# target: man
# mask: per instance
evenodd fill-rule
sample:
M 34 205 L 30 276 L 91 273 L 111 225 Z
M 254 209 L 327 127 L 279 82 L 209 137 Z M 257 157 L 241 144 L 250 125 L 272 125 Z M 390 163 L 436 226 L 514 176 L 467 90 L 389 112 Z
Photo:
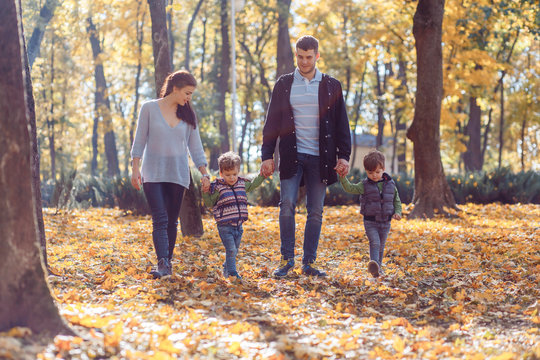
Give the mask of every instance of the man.
M 324 272 L 316 268 L 315 263 L 321 228 L 324 200 L 327 186 L 337 181 L 336 171 L 345 176 L 350 168 L 348 162 L 351 150 L 351 140 L 348 119 L 340 82 L 326 74 L 322 74 L 316 67 L 316 63 L 320 56 L 318 49 L 318 40 L 311 36 L 303 36 L 296 41 L 296 51 L 297 67 L 294 72 L 280 77 L 274 87 L 263 132 L 262 159 L 262 175 L 269 176 L 274 170 L 273 154 L 278 138 L 280 159 L 279 164 L 281 188 L 280 195 L 280 215 L 281 263 L 274 276 L 283 278 L 294 265 L 295 231 L 295 211 L 299 188 L 303 183 L 306 187 L 307 199 L 307 218 L 304 235 L 302 270 L 305 275 L 326 276 Z

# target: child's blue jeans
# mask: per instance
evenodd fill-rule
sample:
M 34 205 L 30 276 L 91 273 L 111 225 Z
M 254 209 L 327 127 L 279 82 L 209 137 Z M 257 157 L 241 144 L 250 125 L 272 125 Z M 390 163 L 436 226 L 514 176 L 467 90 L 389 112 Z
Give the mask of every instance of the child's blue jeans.
M 224 275 L 226 276 L 237 273 L 236 266 L 236 258 L 240 244 L 243 232 L 242 224 L 238 225 L 227 225 L 219 225 L 217 226 L 220 238 L 226 250 L 226 258 L 224 266 Z
M 365 232 L 369 240 L 370 259 L 377 262 L 381 267 L 383 258 L 385 245 L 386 241 L 391 225 L 391 221 L 381 222 L 366 220 L 364 220 L 364 224 Z

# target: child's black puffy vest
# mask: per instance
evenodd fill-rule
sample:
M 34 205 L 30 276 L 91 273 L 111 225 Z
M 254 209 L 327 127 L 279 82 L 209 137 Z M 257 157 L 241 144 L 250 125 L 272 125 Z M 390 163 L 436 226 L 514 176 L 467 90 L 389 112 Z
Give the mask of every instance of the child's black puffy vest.
M 223 225 L 228 224 L 235 225 L 239 225 L 248 219 L 247 200 L 247 196 L 245 188 L 245 179 L 239 177 L 237 182 L 231 186 L 225 183 L 224 179 L 219 179 L 212 183 L 211 194 L 216 190 L 219 191 L 219 198 L 212 210 L 215 220 L 218 225 Z
M 376 221 L 382 222 L 391 220 L 391 217 L 394 213 L 394 205 L 395 183 L 388 174 L 384 173 L 383 176 L 383 183 L 382 190 L 380 193 L 377 183 L 367 179 L 363 180 L 364 189 L 364 193 L 361 197 L 361 214 L 365 217 L 375 218 Z

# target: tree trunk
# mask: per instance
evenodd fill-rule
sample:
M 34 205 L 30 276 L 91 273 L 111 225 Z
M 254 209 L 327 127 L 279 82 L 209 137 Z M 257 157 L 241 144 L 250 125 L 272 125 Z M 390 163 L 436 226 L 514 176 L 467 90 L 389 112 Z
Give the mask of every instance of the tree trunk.
M 485 154 L 487 147 L 489 137 L 489 133 L 491 128 L 492 118 L 492 113 L 493 111 L 491 107 L 488 112 L 488 122 L 487 122 L 483 136 L 482 146 L 481 151 L 481 155 L 482 163 L 486 162 L 485 161 Z
M 92 152 L 91 169 L 91 173 L 92 177 L 97 175 L 98 163 L 98 130 L 99 124 L 98 107 L 97 102 L 95 102 L 94 111 L 95 112 L 93 124 L 93 129 L 91 143 L 92 141 Z
M 500 169 L 502 165 L 502 153 L 504 145 L 504 89 L 504 71 L 502 77 L 501 75 L 500 84 L 500 115 L 499 138 L 499 142 L 498 163 L 498 168 Z
M 398 63 L 398 78 L 401 82 L 396 97 L 399 104 L 396 110 L 396 122 L 397 144 L 396 148 L 398 167 L 398 172 L 403 173 L 407 173 L 406 152 L 406 121 L 403 117 L 405 109 L 405 101 L 407 90 L 406 63 L 403 59 L 400 53 L 400 59 Z
M 175 42 L 174 35 L 172 29 L 172 9 L 165 13 L 167 13 L 167 32 L 168 36 L 169 46 L 170 65 L 171 69 L 174 69 L 174 60 Z M 170 0 L 170 4 L 168 5 L 172 6 L 174 1 L 175 0 Z
M 229 131 L 226 116 L 226 108 L 225 104 L 226 94 L 228 90 L 228 86 L 230 75 L 230 71 L 231 61 L 230 56 L 231 46 L 228 33 L 228 0 L 221 0 L 221 37 L 222 41 L 221 48 L 221 60 L 220 73 L 218 81 L 218 98 L 217 111 L 220 117 L 219 128 L 221 136 L 223 137 L 221 143 L 220 148 L 221 154 L 230 150 L 230 141 L 228 131 Z
M 53 33 L 51 41 L 51 66 L 50 89 L 50 97 L 51 103 L 50 108 L 49 115 L 46 120 L 47 124 L 48 134 L 49 148 L 51 163 L 51 172 L 50 176 L 53 181 L 56 181 L 56 165 L 55 158 L 56 160 L 55 145 L 55 129 L 54 106 L 54 81 L 55 77 L 54 60 L 54 55 L 55 37 Z
M 200 70 L 200 82 L 203 83 L 204 81 L 204 68 L 206 52 L 206 41 L 207 21 L 207 17 L 205 16 L 202 21 L 203 23 L 202 45 L 201 63 Z
M 144 37 L 145 11 L 142 8 L 142 0 L 137 3 L 137 14 L 136 29 L 137 51 L 137 64 L 135 80 L 135 99 L 133 112 L 132 116 L 132 120 L 130 125 L 129 134 L 130 144 L 133 144 L 134 138 L 134 133 L 138 116 L 138 106 L 140 95 L 140 90 L 139 92 L 141 74 L 142 66 L 142 48 Z M 142 14 L 141 21 L 139 21 L 139 15 L 141 10 Z
M 525 170 L 525 148 L 526 150 L 525 143 L 525 137 L 527 126 L 527 116 L 528 114 L 526 112 L 526 116 L 523 117 L 523 120 L 521 126 L 521 155 L 520 153 L 521 171 L 524 172 Z
M 376 148 L 380 150 L 383 143 L 384 127 L 385 123 L 383 102 L 382 98 L 384 94 L 381 78 L 379 71 L 379 62 L 376 60 L 375 65 L 376 82 L 377 104 L 377 125 Z
M 160 90 L 164 82 L 166 77 L 171 71 L 171 65 L 169 59 L 169 51 L 167 33 L 165 5 L 165 1 L 153 0 L 148 0 L 152 24 L 152 40 L 154 59 L 156 89 L 157 97 L 160 97 Z M 190 188 L 185 192 L 180 211 L 180 217 L 181 229 L 183 236 L 201 236 L 203 233 L 202 219 L 196 196 L 192 177 L 190 172 Z
M 413 199 L 414 208 L 410 214 L 411 218 L 431 218 L 437 213 L 447 214 L 445 207 L 457 209 L 453 195 L 445 177 L 440 154 L 440 123 L 441 105 L 443 90 L 441 37 L 444 8 L 444 0 L 419 0 L 413 20 L 413 31 L 417 56 L 417 88 L 414 119 L 412 124 L 407 133 L 407 137 L 413 142 L 415 177 L 415 189 Z
M 201 213 L 199 203 L 200 205 L 200 199 L 198 199 L 194 185 L 193 178 L 190 171 L 190 182 L 189 189 L 185 191 L 181 207 L 180 214 L 181 231 L 183 236 L 193 236 L 198 237 L 202 236 L 204 232 Z
M 46 0 L 40 11 L 40 15 L 37 22 L 36 26 L 33 31 L 30 40 L 28 44 L 28 51 L 29 65 L 31 69 L 35 60 L 40 54 L 40 48 L 44 33 L 46 27 L 52 18 L 54 14 L 56 8 L 58 4 L 58 0 Z
M 191 34 L 195 20 L 204 0 L 199 0 L 193 13 L 187 28 L 186 36 L 185 57 L 185 62 L 184 66 L 186 70 L 190 71 L 190 40 Z
M 46 241 L 43 216 L 42 211 L 41 186 L 40 173 L 40 156 L 37 135 L 37 131 L 35 105 L 33 94 L 33 88 L 30 71 L 30 67 L 26 51 L 26 45 L 24 39 L 24 33 L 22 17 L 22 13 L 19 13 L 19 21 L 21 25 L 21 34 L 23 50 L 22 57 L 25 74 L 25 80 L 26 100 L 30 130 L 32 150 L 31 156 L 32 184 L 35 200 L 35 211 L 38 230 L 38 235 L 43 259 L 46 269 L 48 269 L 46 246 Z M 21 4 L 19 0 L 19 9 L 21 8 Z
M 104 73 L 104 69 L 100 59 L 102 53 L 101 46 L 98 39 L 96 28 L 92 21 L 91 17 L 87 18 L 87 28 L 92 49 L 95 69 L 94 73 L 96 86 L 95 93 L 95 100 L 98 113 L 97 116 L 102 120 L 104 135 L 104 141 L 105 153 L 107 161 L 107 175 L 112 177 L 120 174 L 118 156 L 112 119 L 110 101 L 107 92 L 107 85 Z
M 469 116 L 469 120 L 465 128 L 465 133 L 468 137 L 467 148 L 463 155 L 464 165 L 466 171 L 482 171 L 482 165 L 481 138 L 481 110 L 477 103 L 476 97 L 472 96 L 470 97 Z
M 50 338 L 59 333 L 73 334 L 59 314 L 45 278 L 43 264 L 40 257 L 39 239 L 35 211 L 36 205 L 32 177 L 32 141 L 29 131 L 28 105 L 25 100 L 25 71 L 23 67 L 29 68 L 25 51 L 20 47 L 24 41 L 22 35 L 22 23 L 19 16 L 20 12 L 17 0 L 0 1 L 0 75 L 0 145 L 3 150 L 0 154 L 0 174 L 9 174 L 9 176 L 0 176 L 0 205 L 3 211 L 0 221 L 0 305 L 0 331 L 5 331 L 16 326 L 28 327 L 35 333 Z
M 152 31 L 152 40 L 154 61 L 156 93 L 159 99 L 161 88 L 170 72 L 172 66 L 170 62 L 168 41 L 168 37 L 166 21 L 166 11 L 165 6 L 166 2 L 162 0 L 148 0 L 150 10 Z
M 356 159 L 357 151 L 356 136 L 356 132 L 360 115 L 360 112 L 363 101 L 364 85 L 365 76 L 367 69 L 367 62 L 364 62 L 364 68 L 362 73 L 361 82 L 361 86 L 360 95 L 357 91 L 355 97 L 355 112 L 352 135 L 352 150 L 351 167 L 353 167 L 355 163 Z
M 282 75 L 294 71 L 294 57 L 290 42 L 290 40 L 288 24 L 291 0 L 277 0 L 278 20 L 277 58 L 276 80 Z

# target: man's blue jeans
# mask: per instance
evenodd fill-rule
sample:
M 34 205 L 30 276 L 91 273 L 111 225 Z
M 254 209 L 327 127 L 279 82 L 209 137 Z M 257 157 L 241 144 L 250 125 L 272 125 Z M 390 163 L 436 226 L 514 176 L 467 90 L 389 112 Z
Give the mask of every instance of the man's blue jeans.
M 390 230 L 391 225 L 391 221 L 381 222 L 372 221 L 368 220 L 364 220 L 364 224 L 365 232 L 368 238 L 369 242 L 370 260 L 376 261 L 381 267 L 384 254 L 384 250 L 387 237 Z
M 224 266 L 224 275 L 226 276 L 237 273 L 236 264 L 236 256 L 237 256 L 243 232 L 243 228 L 241 224 L 237 226 L 233 225 L 217 225 L 219 235 L 224 246 L 226 250 L 226 258 Z
M 302 178 L 306 187 L 307 197 L 306 208 L 307 206 L 307 217 L 304 234 L 303 255 L 303 264 L 313 263 L 316 259 L 318 246 L 322 223 L 323 208 L 326 191 L 326 184 L 322 183 L 320 176 L 320 168 L 319 157 L 306 154 L 298 153 L 297 157 L 298 165 L 297 173 L 291 178 L 281 180 L 279 221 L 280 225 L 281 251 L 282 256 L 286 259 L 293 259 L 295 246 L 295 211 L 299 189 Z
M 152 183 L 144 182 L 143 189 L 151 211 L 153 226 L 152 234 L 154 246 L 158 260 L 164 258 L 172 259 L 174 249 L 177 235 L 178 218 L 185 188 L 179 184 L 162 182 L 158 183 Z

